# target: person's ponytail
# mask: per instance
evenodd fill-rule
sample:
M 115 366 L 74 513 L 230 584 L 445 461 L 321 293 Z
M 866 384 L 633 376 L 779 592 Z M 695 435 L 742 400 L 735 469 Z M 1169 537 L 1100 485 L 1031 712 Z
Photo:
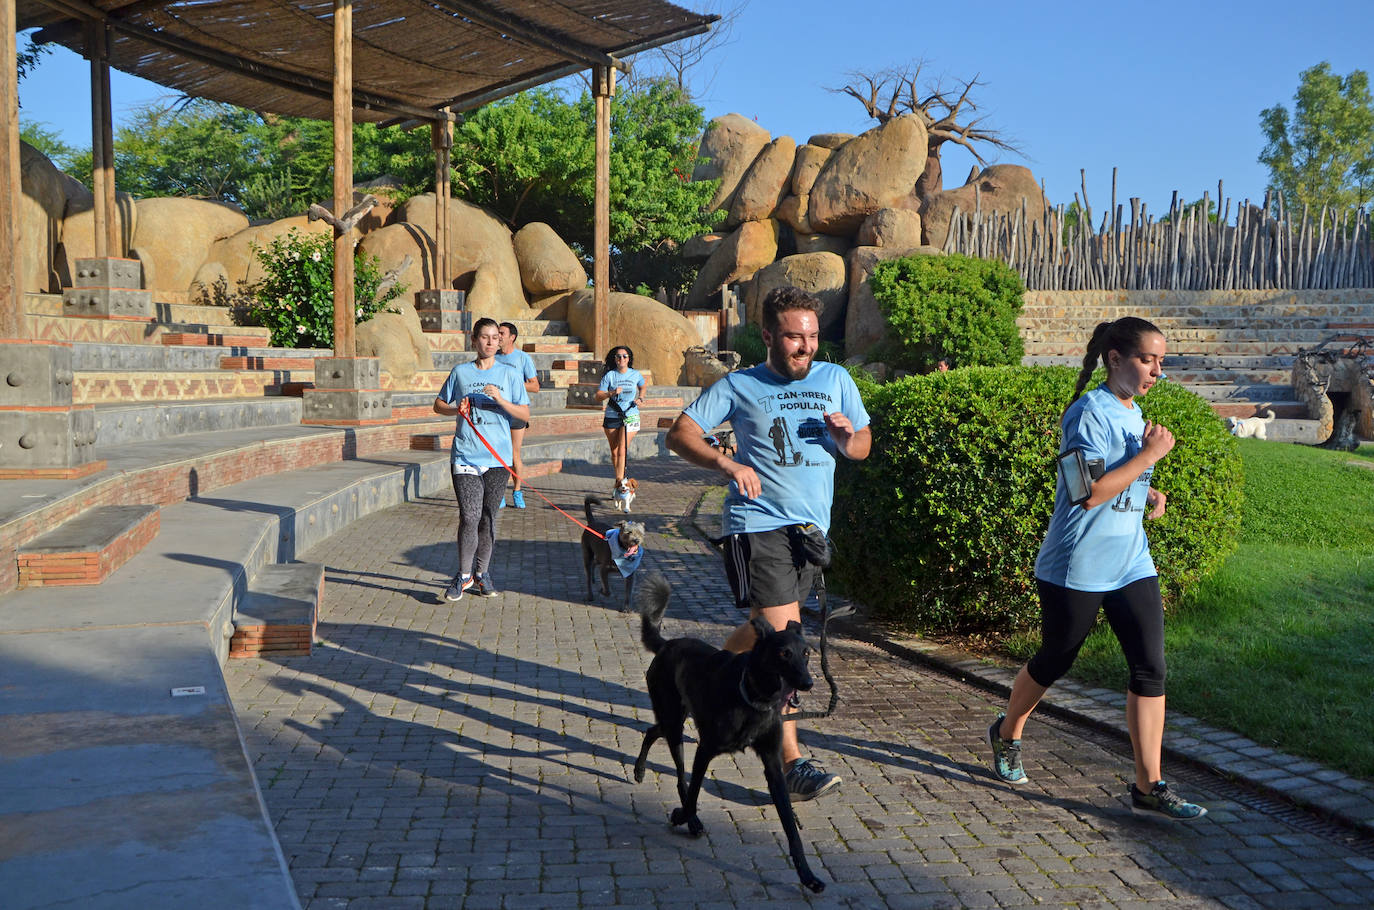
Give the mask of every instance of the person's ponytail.
M 1088 343 L 1080 372 L 1069 405 L 1073 404 L 1082 394 L 1098 363 L 1105 353 L 1104 347 L 1107 338 L 1112 328 L 1112 322 L 1101 322 L 1096 326 Z

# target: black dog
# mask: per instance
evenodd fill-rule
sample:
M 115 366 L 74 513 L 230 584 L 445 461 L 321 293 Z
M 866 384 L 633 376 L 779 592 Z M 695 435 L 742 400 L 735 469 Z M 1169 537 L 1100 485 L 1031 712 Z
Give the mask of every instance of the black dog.
M 753 619 L 757 639 L 750 653 L 734 654 L 693 638 L 664 639 L 659 628 L 670 595 L 667 580 L 656 574 L 646 579 L 638 598 L 643 643 L 655 656 L 645 675 L 656 721 L 645 734 L 634 772 L 636 782 L 642 782 L 649 748 L 659 737 L 665 738 L 675 764 L 680 805 L 669 817 L 673 826 L 685 824 L 694 837 L 705 831 L 697 815 L 697 803 L 708 765 L 718 755 L 753 748 L 762 761 L 769 790 L 783 827 L 795 869 L 802 884 L 815 893 L 823 892 L 825 884 L 812 873 L 805 856 L 782 768 L 780 709 L 794 691 L 809 691 L 814 684 L 806 664 L 810 651 L 799 623 L 790 622 L 784 631 L 774 631 L 764 619 Z M 694 719 L 699 736 L 690 785 L 686 783 L 681 749 L 684 721 L 689 714 Z
M 594 601 L 593 580 L 594 568 L 600 568 L 602 595 L 610 596 L 609 579 L 612 573 L 622 575 L 615 557 L 633 559 L 641 555 L 646 534 L 645 525 L 628 519 L 612 524 L 598 522 L 593 513 L 593 506 L 605 502 L 601 497 L 589 494 L 584 499 L 584 507 L 589 530 L 584 529 L 581 536 L 581 544 L 587 587 L 586 602 Z M 625 579 L 624 590 L 624 607 L 628 608 L 631 600 L 636 572 L 632 571 Z M 616 538 L 619 552 L 614 552 L 609 540 L 610 536 Z M 608 534 L 612 530 L 616 531 L 615 535 Z

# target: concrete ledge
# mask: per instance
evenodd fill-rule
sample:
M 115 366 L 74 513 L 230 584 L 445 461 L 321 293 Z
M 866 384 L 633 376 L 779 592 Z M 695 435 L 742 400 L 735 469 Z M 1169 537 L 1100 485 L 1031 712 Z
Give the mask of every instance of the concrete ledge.
M 159 508 L 154 505 L 97 506 L 74 517 L 56 529 L 21 546 L 18 551 L 18 584 L 20 588 L 56 585 L 97 585 L 132 558 L 156 535 L 159 527 Z

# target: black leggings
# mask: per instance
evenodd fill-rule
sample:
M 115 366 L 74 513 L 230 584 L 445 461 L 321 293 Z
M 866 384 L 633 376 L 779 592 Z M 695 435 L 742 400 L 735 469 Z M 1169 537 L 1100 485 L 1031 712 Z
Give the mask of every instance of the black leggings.
M 1096 620 L 1098 609 L 1102 608 L 1111 627 L 1119 642 L 1129 667 L 1129 691 L 1141 696 L 1154 697 L 1165 695 L 1165 668 L 1162 601 L 1157 575 L 1134 582 L 1118 590 L 1106 592 L 1084 592 L 1062 587 L 1037 579 L 1042 617 L 1042 645 L 1026 666 L 1029 674 L 1038 685 L 1049 687 L 1068 671 Z
M 492 468 L 480 475 L 464 474 L 452 474 L 453 482 L 460 518 L 457 536 L 459 559 L 459 573 L 464 574 L 484 574 L 488 569 L 499 522 L 499 505 L 503 497 L 508 474 L 504 468 Z

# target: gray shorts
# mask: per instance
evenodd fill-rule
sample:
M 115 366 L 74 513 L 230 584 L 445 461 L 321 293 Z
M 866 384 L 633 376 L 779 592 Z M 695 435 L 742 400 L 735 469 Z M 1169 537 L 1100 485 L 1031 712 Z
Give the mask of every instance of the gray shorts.
M 724 558 L 726 573 L 738 606 L 743 609 L 759 609 L 778 606 L 794 602 L 803 603 L 809 596 L 820 570 L 816 565 L 808 561 L 800 537 L 787 526 L 769 531 L 729 535 L 724 542 Z

